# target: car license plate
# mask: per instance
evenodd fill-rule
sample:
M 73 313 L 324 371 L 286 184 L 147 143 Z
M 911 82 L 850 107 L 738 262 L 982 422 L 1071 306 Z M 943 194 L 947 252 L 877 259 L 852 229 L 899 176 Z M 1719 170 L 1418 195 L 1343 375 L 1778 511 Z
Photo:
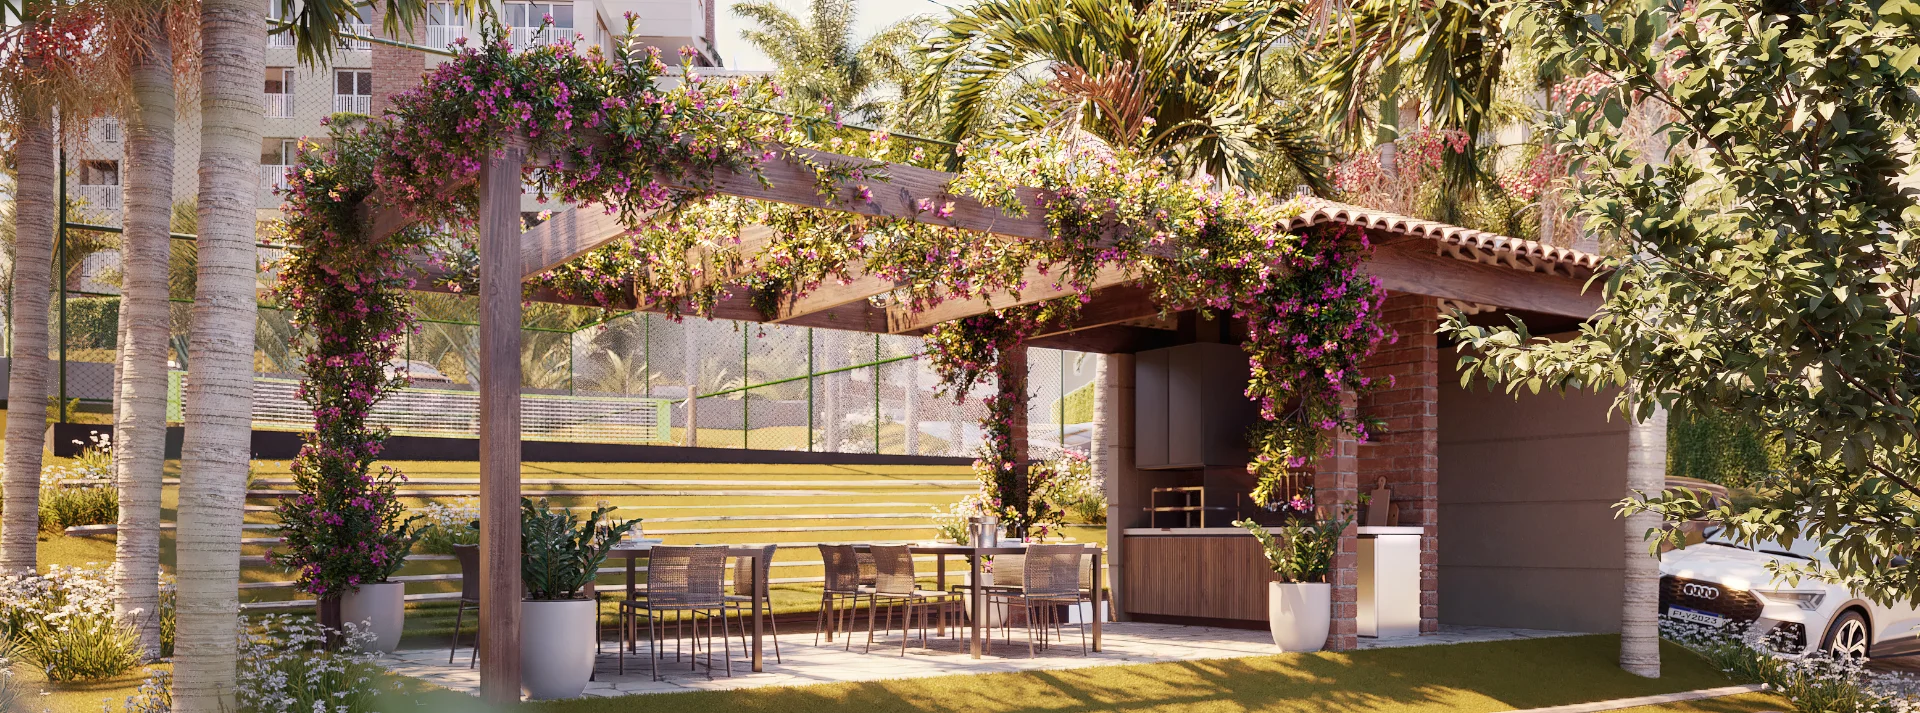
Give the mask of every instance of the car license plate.
M 1669 605 L 1667 616 L 1674 619 L 1691 623 L 1715 627 L 1723 626 L 1728 622 L 1727 618 L 1717 614 L 1695 610 L 1684 607 Z

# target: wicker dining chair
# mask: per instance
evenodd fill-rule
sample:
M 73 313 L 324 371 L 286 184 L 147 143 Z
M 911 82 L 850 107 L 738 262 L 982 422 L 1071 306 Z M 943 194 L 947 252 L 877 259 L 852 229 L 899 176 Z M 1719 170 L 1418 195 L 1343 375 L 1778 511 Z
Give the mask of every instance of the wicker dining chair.
M 480 604 L 479 545 L 465 545 L 455 544 L 453 550 L 461 571 L 462 590 L 456 613 L 456 621 L 449 652 L 449 664 L 453 664 L 465 612 L 469 607 L 478 610 Z M 470 668 L 474 667 L 477 661 L 478 641 L 470 657 Z M 479 624 L 477 614 L 475 623 Z
M 860 556 L 853 545 L 835 545 L 819 544 L 825 575 L 825 585 L 823 589 L 816 629 L 816 646 L 820 643 L 821 632 L 826 632 L 830 639 L 833 632 L 846 632 L 845 621 L 857 606 L 860 598 L 870 596 L 872 587 L 862 585 Z M 850 636 L 844 641 L 846 650 L 850 650 Z M 845 610 L 839 608 L 842 601 L 848 605 Z
M 771 561 L 779 547 L 776 543 L 762 546 L 758 555 L 752 558 L 754 565 L 753 570 L 748 569 L 748 558 L 735 558 L 733 581 L 733 594 L 725 596 L 726 601 L 734 607 L 734 619 L 740 623 L 739 629 L 744 651 L 749 651 L 749 627 L 747 623 L 752 604 L 756 596 L 762 601 L 771 633 L 777 664 L 782 662 L 778 638 L 777 617 L 772 617 L 770 591 L 755 591 L 755 582 L 768 578 Z
M 1036 544 L 1028 546 L 1024 563 L 1022 585 L 1020 592 L 989 592 L 989 597 L 1003 600 L 1008 604 L 1008 620 L 1016 607 L 1023 613 L 1027 630 L 1030 656 L 1037 656 L 1037 649 L 1045 646 L 1048 632 L 1062 606 L 1076 606 L 1086 598 L 1081 587 L 1081 572 L 1087 549 L 1082 545 L 1048 545 Z M 1086 653 L 1086 635 L 1087 623 L 1083 620 L 1080 625 L 1083 655 Z M 1009 624 L 1007 643 L 1011 644 Z
M 703 619 L 707 626 L 706 673 L 710 680 L 713 675 L 713 627 L 715 618 L 719 620 L 728 676 L 732 676 L 731 637 L 727 622 L 727 604 L 723 586 L 728 548 L 724 546 L 654 546 L 649 552 L 647 596 L 643 599 L 625 599 L 620 602 L 622 639 L 619 658 L 619 671 L 624 675 L 624 662 L 631 638 L 637 639 L 637 627 L 640 619 L 646 620 L 653 680 L 660 681 L 659 664 L 663 655 L 661 638 L 666 632 L 665 612 L 674 614 L 676 662 L 681 654 L 679 633 L 683 617 L 692 624 L 690 663 L 694 670 L 700 667 L 700 625 Z
M 919 589 L 911 547 L 874 545 L 870 549 L 876 569 L 876 580 L 869 610 L 869 628 L 866 651 L 871 652 L 875 631 L 876 611 L 883 599 L 886 605 L 887 619 L 883 630 L 890 631 L 893 611 L 896 604 L 903 605 L 901 656 L 905 655 L 916 610 L 922 615 L 920 621 L 922 648 L 927 647 L 927 608 L 935 609 L 944 629 L 949 611 L 958 600 L 952 592 Z M 957 626 L 950 629 L 957 636 Z

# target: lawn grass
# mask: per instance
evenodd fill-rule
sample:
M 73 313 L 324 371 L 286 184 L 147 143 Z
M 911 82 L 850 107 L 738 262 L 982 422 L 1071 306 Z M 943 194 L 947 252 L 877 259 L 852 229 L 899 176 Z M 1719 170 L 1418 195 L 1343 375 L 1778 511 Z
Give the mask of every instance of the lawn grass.
M 1668 704 L 1621 709 L 1608 713 L 1759 713 L 1767 711 L 1790 711 L 1795 710 L 1790 702 L 1776 695 L 1764 693 L 1751 693 L 1732 696 Z
M 1659 694 L 1730 685 L 1728 680 L 1704 661 L 1671 644 L 1664 648 L 1662 677 L 1646 680 L 1618 668 L 1618 636 L 1587 636 L 1203 661 L 1094 667 L 1070 670 L 949 676 L 945 677 L 528 703 L 514 709 L 550 713 L 930 713 L 937 710 L 977 713 L 1184 713 L 1299 712 L 1386 713 L 1492 712 Z M 1761 695 L 1637 709 L 1678 713 L 1738 713 L 1785 708 L 1782 701 Z M 480 710 L 474 698 L 448 691 L 406 695 L 387 708 L 431 711 Z

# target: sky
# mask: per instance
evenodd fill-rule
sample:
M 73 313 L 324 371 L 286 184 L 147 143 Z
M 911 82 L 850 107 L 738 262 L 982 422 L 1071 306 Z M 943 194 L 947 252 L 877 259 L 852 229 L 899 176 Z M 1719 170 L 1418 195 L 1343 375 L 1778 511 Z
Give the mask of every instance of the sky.
M 736 0 L 717 0 L 716 25 L 718 47 L 727 68 L 749 70 L 775 70 L 768 58 L 741 39 L 740 32 L 748 23 L 732 13 L 731 9 Z M 858 11 L 857 20 L 856 43 L 871 35 L 879 29 L 908 16 L 923 14 L 945 14 L 944 3 L 933 0 L 856 0 Z M 772 0 L 796 16 L 805 19 L 808 0 Z

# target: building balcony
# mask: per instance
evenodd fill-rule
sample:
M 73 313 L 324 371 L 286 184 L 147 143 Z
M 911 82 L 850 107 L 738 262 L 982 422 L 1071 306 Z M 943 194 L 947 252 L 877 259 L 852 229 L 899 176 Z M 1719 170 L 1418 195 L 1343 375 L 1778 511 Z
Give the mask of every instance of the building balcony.
M 79 185 L 71 187 L 74 197 L 84 201 L 89 212 L 119 212 L 122 208 L 122 185 Z
M 290 93 L 277 94 L 269 93 L 264 95 L 265 114 L 266 118 L 294 118 L 294 95 Z
M 364 115 L 371 115 L 371 96 L 363 95 L 334 95 L 333 113 L 352 113 Z

